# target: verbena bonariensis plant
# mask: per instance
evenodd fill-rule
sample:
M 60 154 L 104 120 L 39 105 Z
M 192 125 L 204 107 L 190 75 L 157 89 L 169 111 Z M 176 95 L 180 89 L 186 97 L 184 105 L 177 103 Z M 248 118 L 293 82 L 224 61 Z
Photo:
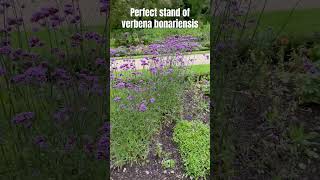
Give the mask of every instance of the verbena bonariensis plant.
M 105 57 L 107 52 L 105 48 L 106 40 L 105 32 L 101 33 L 88 31 L 82 19 L 85 14 L 81 14 L 79 1 L 70 1 L 65 4 L 54 3 L 50 6 L 40 8 L 33 14 L 31 19 L 25 19 L 23 9 L 27 7 L 18 1 L 0 0 L 0 14 L 2 19 L 0 53 L 1 57 L 0 64 L 0 125 L 1 129 L 0 138 L 0 179 L 103 179 L 107 177 L 107 162 L 109 158 L 109 126 L 107 114 L 107 65 Z M 108 1 L 96 1 L 101 11 L 101 15 L 108 19 Z
M 146 55 L 152 55 L 152 52 L 150 48 L 160 48 L 156 51 L 163 53 L 173 53 L 171 52 L 162 52 L 169 50 L 164 46 L 168 43 L 172 43 L 175 48 L 172 47 L 170 50 L 174 52 L 176 50 L 180 51 L 180 50 L 184 49 L 183 52 L 190 52 L 193 50 L 199 50 L 201 46 L 199 43 L 199 39 L 191 36 L 185 36 L 177 35 L 175 36 L 171 36 L 167 37 L 161 42 L 153 42 L 155 43 L 149 45 L 145 45 L 141 44 L 136 46 L 132 46 L 126 47 L 122 46 L 112 49 L 114 48 L 111 49 L 112 55 L 117 57 L 120 56 L 132 56 L 141 54 Z
M 214 148 L 211 158 L 212 166 L 211 170 L 212 175 L 218 178 L 227 179 L 235 177 L 241 178 L 255 177 L 270 178 L 274 177 L 287 178 L 297 177 L 298 173 L 294 169 L 297 163 L 296 154 L 284 153 L 281 149 L 287 145 L 277 142 L 271 145 L 264 144 L 267 140 L 262 138 L 270 135 L 264 127 L 268 129 L 278 129 L 277 134 L 286 134 L 288 130 L 288 125 L 292 124 L 290 113 L 296 114 L 297 107 L 293 87 L 298 85 L 297 89 L 309 89 L 305 97 L 307 101 L 317 99 L 315 87 L 318 80 L 314 77 L 319 75 L 316 65 L 299 53 L 285 54 L 284 49 L 290 39 L 280 39 L 280 43 L 276 43 L 287 22 L 276 28 L 277 32 L 273 33 L 272 29 L 268 29 L 264 35 L 261 31 L 262 16 L 269 0 L 255 1 L 262 4 L 262 9 L 253 13 L 253 0 L 214 0 L 212 4 L 211 43 L 212 49 L 211 53 L 212 83 L 212 108 L 212 123 Z M 279 76 L 286 74 L 291 74 L 296 78 L 303 71 L 303 79 L 306 83 L 286 84 L 284 78 Z M 290 141 L 286 135 L 278 135 L 281 142 Z M 297 0 L 295 5 L 288 15 L 288 20 L 301 0 Z M 286 154 L 288 160 L 276 159 L 281 153 Z M 266 117 L 263 113 L 268 112 L 270 107 L 275 109 Z M 265 122 L 271 119 L 276 119 L 276 123 Z M 305 72 L 307 72 L 311 77 L 305 77 Z M 273 150 L 273 145 L 280 147 Z M 254 146 L 254 151 L 248 150 Z M 251 17 L 257 18 L 252 22 Z M 289 88 L 291 92 L 283 90 Z M 286 166 L 277 166 L 282 163 Z M 294 70 L 303 68 L 304 65 L 304 70 Z M 249 25 L 254 22 L 253 26 Z
M 213 0 L 211 3 L 211 30 L 210 34 L 211 40 L 211 65 L 210 69 L 212 69 L 211 78 L 211 104 L 211 112 L 210 116 L 212 121 L 210 124 L 211 128 L 214 129 L 214 137 L 211 139 L 214 144 L 214 150 L 211 151 L 211 175 L 224 178 L 233 176 L 232 167 L 234 158 L 233 139 L 230 118 L 226 112 L 228 101 L 234 97 L 230 95 L 228 84 L 233 84 L 228 81 L 230 74 L 229 75 L 230 70 L 235 68 L 236 64 L 240 62 L 237 44 L 248 37 L 243 34 L 253 28 L 248 28 L 252 20 L 249 19 L 252 8 L 253 1 L 239 0 L 241 1 L 233 0 Z
M 111 139 L 110 156 L 112 167 L 117 167 L 125 164 L 137 162 L 147 158 L 151 139 L 160 129 L 163 123 L 164 115 L 180 114 L 181 110 L 181 95 L 187 83 L 186 78 L 188 71 L 187 65 L 191 61 L 184 56 L 184 52 L 189 52 L 196 48 L 198 44 L 194 42 L 194 38 L 188 37 L 173 36 L 168 38 L 162 42 L 150 45 L 144 50 L 146 54 L 150 54 L 139 60 L 130 59 L 130 52 L 128 52 L 128 58 L 120 60 L 116 58 L 112 58 L 111 65 Z M 111 49 L 111 56 L 117 56 L 117 51 Z

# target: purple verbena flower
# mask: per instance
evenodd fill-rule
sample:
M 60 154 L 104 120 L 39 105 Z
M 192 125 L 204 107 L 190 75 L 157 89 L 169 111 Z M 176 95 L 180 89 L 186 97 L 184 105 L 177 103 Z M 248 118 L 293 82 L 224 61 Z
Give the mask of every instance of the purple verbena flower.
M 97 159 L 102 160 L 108 160 L 109 152 L 109 136 L 107 134 L 103 134 L 105 135 L 102 135 L 100 139 L 98 141 L 97 145 L 97 149 L 96 156 L 97 154 Z
M 32 47 L 41 47 L 45 44 L 42 42 L 41 42 L 39 38 L 35 37 L 31 37 L 29 41 L 29 46 Z
M 103 58 L 97 58 L 95 64 L 99 66 L 103 66 L 102 67 L 106 66 L 106 60 Z
M 34 142 L 39 148 L 44 149 L 48 147 L 48 144 L 45 137 L 43 136 L 37 136 L 34 138 Z
M 102 132 L 103 134 L 106 133 L 110 133 L 110 123 L 108 122 L 104 122 L 103 125 L 99 130 L 99 132 Z
M 71 80 L 72 80 L 71 76 L 66 70 L 61 68 L 57 68 L 52 74 L 52 79 L 56 81 L 57 81 L 57 83 L 61 86 L 67 86 L 71 84 Z
M 115 103 L 116 102 L 119 102 L 121 99 L 121 97 L 118 97 L 118 96 L 114 98 Z
M 0 76 L 4 76 L 6 73 L 6 69 L 1 67 L 0 65 Z
M 122 82 L 120 82 L 116 84 L 115 87 L 115 88 L 120 89 L 122 89 L 126 87 L 126 83 Z
M 141 112 L 145 112 L 147 110 L 147 106 L 143 103 L 142 102 L 139 106 L 139 111 Z
M 127 101 L 128 100 L 130 101 L 134 99 L 134 97 L 130 95 L 127 97 Z
M 46 68 L 42 66 L 38 66 L 34 67 L 31 67 L 27 69 L 24 73 L 25 77 L 25 82 L 28 83 L 34 83 L 41 84 L 47 81 L 47 77 L 46 72 L 47 74 L 47 68 Z
M 70 110 L 68 108 L 64 107 L 62 108 L 61 108 L 53 114 L 53 119 L 57 122 L 64 122 L 68 120 L 70 116 L 69 113 L 70 115 Z
M 0 54 L 5 55 L 9 55 L 10 54 L 12 50 L 11 51 L 11 47 L 7 46 L 2 46 L 4 47 L 0 47 Z
M 12 119 L 12 122 L 15 124 L 25 124 L 25 125 L 31 122 L 29 121 L 31 120 L 35 117 L 35 113 L 33 112 L 23 112 L 18 114 Z
M 155 98 L 151 98 L 149 101 L 151 102 L 149 103 L 154 103 L 155 102 Z

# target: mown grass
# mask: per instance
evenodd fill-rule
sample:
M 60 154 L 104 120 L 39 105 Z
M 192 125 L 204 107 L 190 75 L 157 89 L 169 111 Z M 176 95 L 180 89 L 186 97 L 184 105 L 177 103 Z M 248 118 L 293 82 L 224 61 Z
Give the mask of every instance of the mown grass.
M 184 67 L 188 70 L 188 74 L 191 75 L 191 74 L 196 75 L 206 75 L 210 73 L 210 64 L 202 64 L 198 65 L 193 65 L 186 67 Z M 120 72 L 116 72 L 115 74 L 123 76 L 130 78 L 135 77 L 132 74 L 133 71 L 118 71 Z M 152 75 L 150 73 L 147 69 L 140 69 L 142 70 L 137 70 L 137 71 L 142 73 L 142 75 L 140 76 L 145 77 L 142 79 L 151 78 Z M 173 69 L 179 70 L 179 68 L 175 68 Z
M 315 34 L 320 32 L 320 23 L 317 17 L 320 17 L 320 11 L 319 7 L 314 9 L 304 9 L 286 10 L 268 11 L 261 13 L 262 12 L 250 14 L 249 13 L 248 18 L 244 17 L 239 18 L 243 23 L 247 19 L 247 27 L 244 32 L 243 37 L 250 39 L 255 31 L 259 34 L 264 36 L 283 37 L 288 37 L 292 41 L 299 43 L 303 42 L 307 39 L 313 39 Z M 241 33 L 239 32 L 235 32 L 234 35 L 238 37 Z M 248 23 L 251 19 L 255 23 Z
M 190 66 L 190 69 L 191 73 L 197 74 L 198 75 L 202 75 L 209 74 L 210 72 L 210 64 L 202 64 L 200 65 L 194 65 Z
M 298 37 L 303 37 L 312 35 L 316 32 L 320 32 L 320 23 L 319 19 L 320 15 L 320 8 L 315 8 L 317 9 L 300 9 L 293 11 L 292 16 L 290 16 L 291 11 L 290 10 L 284 11 L 275 11 L 265 12 L 262 17 L 261 22 L 259 26 L 260 29 L 266 29 L 270 27 L 274 29 L 276 33 L 277 32 L 281 30 L 280 34 L 284 35 L 288 35 Z

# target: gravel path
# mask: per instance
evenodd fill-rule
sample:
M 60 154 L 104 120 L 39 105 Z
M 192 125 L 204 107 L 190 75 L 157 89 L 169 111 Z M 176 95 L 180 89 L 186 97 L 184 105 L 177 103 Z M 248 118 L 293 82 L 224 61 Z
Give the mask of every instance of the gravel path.
M 185 65 L 191 66 L 189 65 L 197 65 L 206 64 L 210 64 L 210 53 L 206 52 L 199 54 L 190 54 L 184 55 L 184 62 L 189 62 Z M 141 65 L 141 60 L 144 58 L 132 59 L 128 58 L 123 58 L 115 61 L 114 65 L 111 67 L 117 67 L 119 70 L 119 67 L 125 64 L 130 64 L 132 63 L 138 70 L 141 69 L 146 69 L 150 66 L 146 65 L 145 66 Z M 163 59 L 171 58 L 173 56 L 164 56 Z

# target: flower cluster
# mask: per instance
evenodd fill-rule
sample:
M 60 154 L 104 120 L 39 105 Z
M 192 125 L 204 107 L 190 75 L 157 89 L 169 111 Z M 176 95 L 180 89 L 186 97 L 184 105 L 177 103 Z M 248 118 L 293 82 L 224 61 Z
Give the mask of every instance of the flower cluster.
M 156 85 L 160 83 L 162 78 L 166 78 L 171 75 L 174 71 L 173 69 L 178 67 L 183 68 L 188 62 L 184 57 L 183 53 L 192 51 L 198 48 L 199 46 L 197 39 L 190 36 L 173 36 L 165 39 L 164 41 L 152 44 L 146 47 L 144 51 L 147 55 L 152 55 L 145 57 L 139 61 L 131 59 L 127 59 L 117 60 L 112 58 L 110 67 L 111 73 L 112 87 L 115 91 L 126 92 L 128 95 L 124 98 L 122 94 L 117 95 L 115 94 L 112 99 L 114 103 L 119 105 L 119 109 L 123 110 L 127 110 L 144 113 L 148 111 L 150 108 L 154 108 L 157 101 L 154 95 L 157 91 Z M 141 64 L 143 69 L 148 70 L 153 79 L 142 79 L 142 74 L 139 70 Z M 111 55 L 117 56 L 119 54 L 119 50 L 111 49 L 110 51 Z M 131 47 L 130 49 L 135 49 Z
M 176 35 L 178 36 L 171 36 L 167 37 L 164 41 L 156 43 L 151 44 L 146 46 L 140 45 L 136 46 L 132 46 L 128 48 L 123 47 L 119 47 L 115 49 L 110 48 L 110 53 L 111 57 L 116 57 L 122 55 L 133 55 L 142 53 L 148 55 L 152 55 L 167 54 L 174 53 L 191 52 L 197 50 L 201 48 L 201 46 L 199 43 L 199 39 L 191 36 L 182 36 Z
M 21 84 L 19 83 L 26 84 L 42 84 L 46 82 L 47 81 L 47 77 L 46 72 L 47 74 L 47 68 L 42 66 L 43 65 L 38 65 L 40 66 L 31 67 L 27 69 L 24 73 L 16 75 L 12 78 L 12 82 L 14 83 Z
M 10 141 L 18 143 L 16 148 L 22 148 L 9 153 L 13 153 L 28 150 L 27 158 L 32 161 L 41 156 L 47 159 L 50 167 L 65 166 L 78 162 L 79 152 L 82 157 L 81 161 L 98 161 L 108 159 L 110 126 L 107 122 L 100 127 L 106 115 L 106 72 L 107 62 L 104 58 L 105 54 L 100 49 L 106 41 L 102 35 L 96 32 L 88 32 L 80 30 L 81 15 L 78 1 L 70 1 L 65 4 L 58 4 L 40 8 L 33 13 L 30 19 L 24 18 L 23 12 L 24 5 L 16 1 L 0 0 L 0 15 L 3 22 L 0 28 L 1 37 L 0 42 L 0 54 L 2 58 L 0 62 L 0 81 L 1 85 L 0 98 L 0 119 L 5 120 L 5 137 Z M 80 170 L 96 174 L 97 168 L 88 166 Z M 41 172 L 45 171 L 44 166 L 36 162 L 34 166 Z M 11 148 L 11 144 L 4 143 L 4 148 Z M 12 165 L 21 160 L 12 158 Z M 33 30 L 25 29 L 26 23 Z M 63 173 L 55 170 L 54 175 Z M 6 156 L 8 152 L 4 152 L 0 156 Z M 104 164 L 94 163 L 98 166 L 104 166 Z M 16 154 L 9 154 L 16 157 L 20 157 Z M 26 172 L 32 170 L 27 167 Z M 86 135 L 93 138 L 85 138 Z M 70 157 L 66 159 L 61 156 Z M 107 1 L 100 1 L 106 4 Z M 0 166 L 5 165 L 0 162 Z
M 12 121 L 13 123 L 19 125 L 17 124 L 21 124 L 25 126 L 30 127 L 32 123 L 31 120 L 34 119 L 35 115 L 35 113 L 33 112 L 23 112 L 18 114 L 12 119 Z

